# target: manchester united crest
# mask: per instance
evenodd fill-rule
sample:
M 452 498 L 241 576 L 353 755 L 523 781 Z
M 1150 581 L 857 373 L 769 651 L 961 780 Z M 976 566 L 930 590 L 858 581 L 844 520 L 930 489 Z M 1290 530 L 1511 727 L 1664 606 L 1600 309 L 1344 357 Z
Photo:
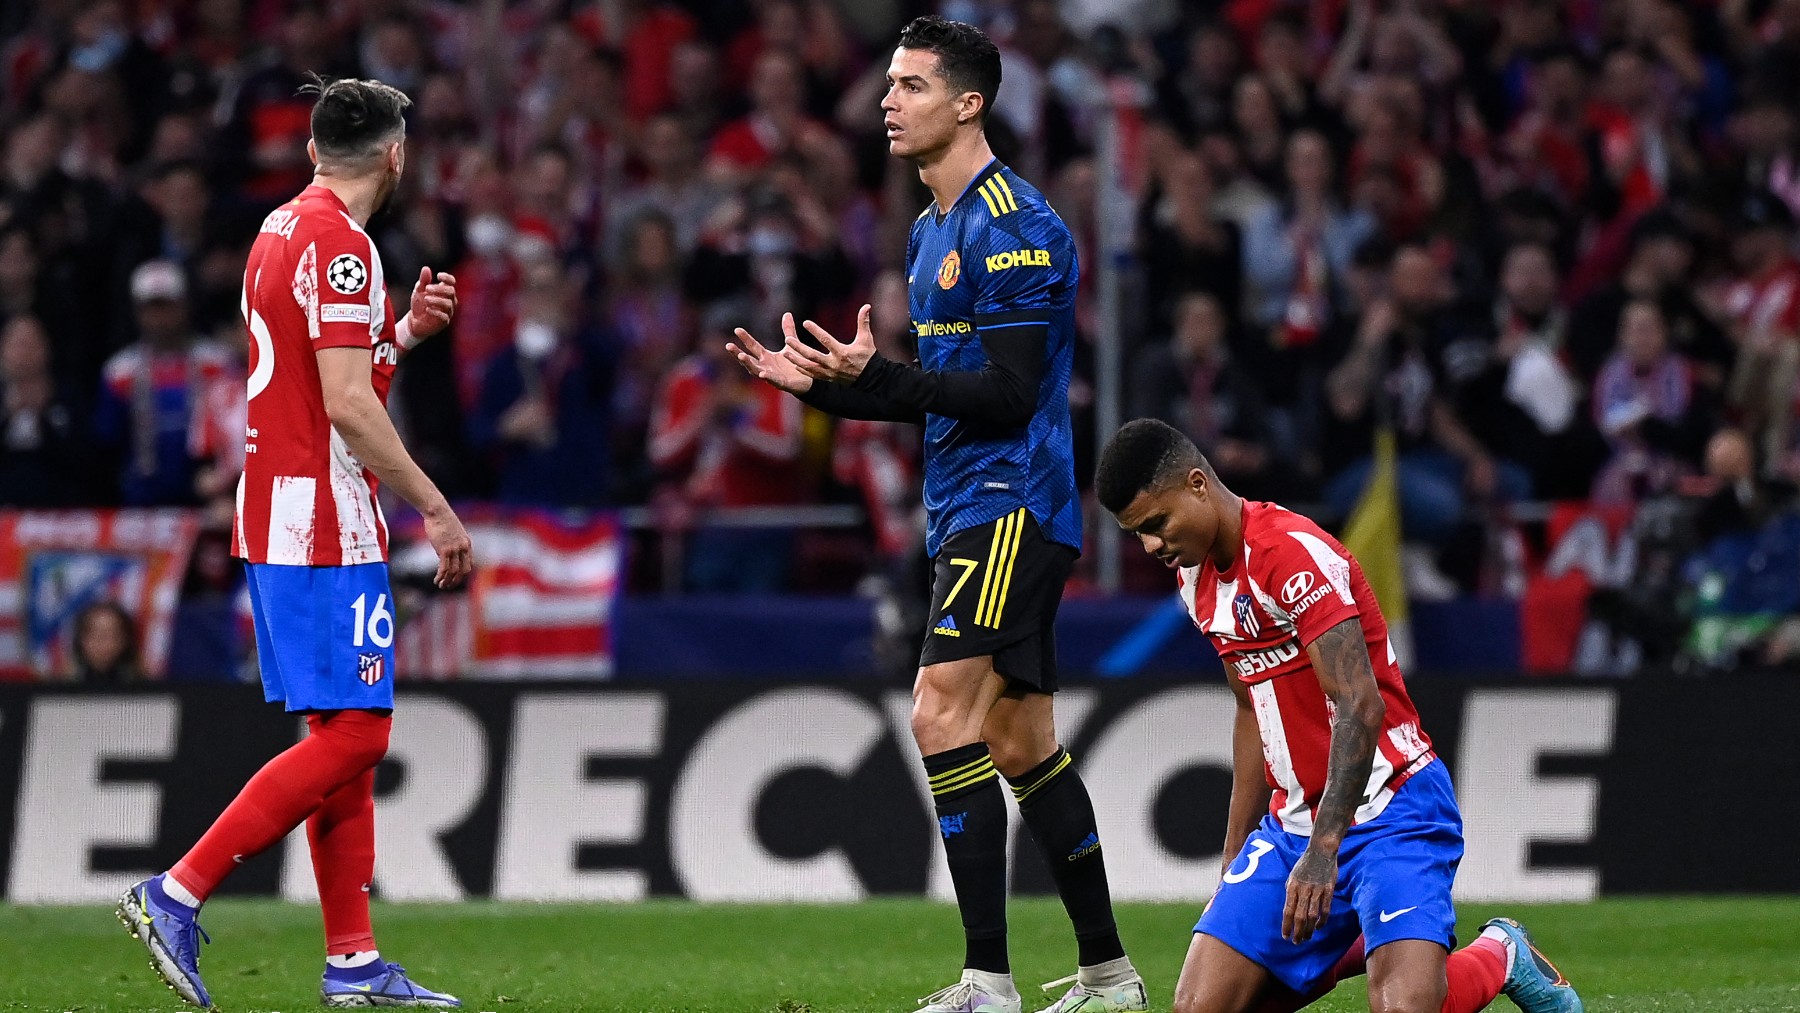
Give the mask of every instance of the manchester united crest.
M 960 277 L 961 260 L 958 251 L 952 250 L 946 254 L 940 264 L 937 275 L 937 280 L 941 289 L 948 290 L 955 286 Z

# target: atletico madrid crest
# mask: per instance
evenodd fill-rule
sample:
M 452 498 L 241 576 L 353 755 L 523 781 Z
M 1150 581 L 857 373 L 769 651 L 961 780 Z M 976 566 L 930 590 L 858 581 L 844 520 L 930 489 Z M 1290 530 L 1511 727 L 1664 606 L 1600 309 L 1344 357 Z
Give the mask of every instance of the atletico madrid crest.
M 385 672 L 385 657 L 382 653 L 364 652 L 358 655 L 358 678 L 367 685 L 373 686 L 383 679 Z
M 1242 629 L 1246 637 L 1254 639 L 1260 635 L 1260 623 L 1255 613 L 1251 596 L 1247 594 L 1239 594 L 1234 600 L 1234 614 L 1240 629 Z

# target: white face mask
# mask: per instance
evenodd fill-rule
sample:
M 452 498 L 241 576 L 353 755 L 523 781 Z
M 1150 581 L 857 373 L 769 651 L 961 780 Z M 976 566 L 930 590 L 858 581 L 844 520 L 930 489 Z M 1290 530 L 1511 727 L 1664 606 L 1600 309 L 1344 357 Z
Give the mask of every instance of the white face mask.
M 471 251 L 479 256 L 488 257 L 497 255 L 504 249 L 511 237 L 512 231 L 510 224 L 501 216 L 492 214 L 483 214 L 470 221 L 465 229 L 465 237 Z
M 553 352 L 557 343 L 556 331 L 549 325 L 539 321 L 526 319 L 519 322 L 515 334 L 515 346 L 520 354 L 530 359 L 539 360 L 545 358 Z

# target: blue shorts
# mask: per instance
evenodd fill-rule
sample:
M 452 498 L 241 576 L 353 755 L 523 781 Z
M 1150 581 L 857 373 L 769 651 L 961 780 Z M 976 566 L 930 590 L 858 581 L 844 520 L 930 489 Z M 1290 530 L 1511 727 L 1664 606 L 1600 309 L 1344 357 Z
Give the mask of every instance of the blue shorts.
M 1281 938 L 1288 876 L 1310 839 L 1286 831 L 1269 815 L 1247 840 L 1193 931 L 1212 936 L 1271 972 L 1287 988 L 1304 995 L 1313 994 L 1360 933 L 1370 953 L 1388 942 L 1421 938 L 1454 949 L 1455 918 L 1450 889 L 1463 852 L 1462 824 L 1449 775 L 1441 759 L 1434 759 L 1405 782 L 1376 819 L 1349 829 L 1340 850 L 1337 886 L 1326 922 L 1306 943 L 1295 944 Z
M 395 704 L 393 691 L 395 622 L 386 562 L 327 567 L 249 563 L 246 568 L 256 636 L 259 666 L 267 702 L 282 702 L 289 712 L 352 709 L 391 710 Z

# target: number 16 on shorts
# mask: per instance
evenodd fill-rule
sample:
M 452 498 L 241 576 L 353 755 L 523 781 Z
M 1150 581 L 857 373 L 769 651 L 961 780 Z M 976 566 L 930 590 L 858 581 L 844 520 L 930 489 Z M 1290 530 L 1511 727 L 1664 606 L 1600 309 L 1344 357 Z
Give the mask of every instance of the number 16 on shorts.
M 387 608 L 387 597 L 386 593 L 378 594 L 372 610 L 368 611 L 365 618 L 365 609 L 368 596 L 366 592 L 357 597 L 351 607 L 354 613 L 354 629 L 353 646 L 361 648 L 367 642 L 384 649 L 392 646 L 394 635 L 393 617 Z
M 336 567 L 314 567 L 251 563 L 248 573 L 257 634 L 259 663 L 267 700 L 284 702 L 289 711 L 393 708 L 394 643 L 397 630 L 386 563 L 380 562 Z

